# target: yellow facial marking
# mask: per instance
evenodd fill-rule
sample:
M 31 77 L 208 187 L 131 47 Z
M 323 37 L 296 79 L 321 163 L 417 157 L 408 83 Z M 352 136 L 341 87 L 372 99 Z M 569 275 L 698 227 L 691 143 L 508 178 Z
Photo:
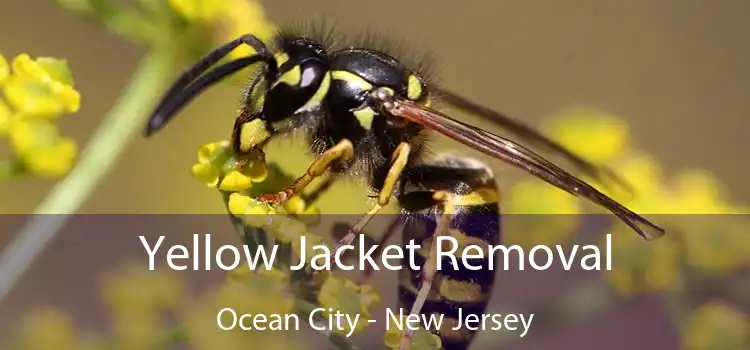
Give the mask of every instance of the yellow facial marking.
M 356 84 L 363 90 L 370 90 L 374 88 L 371 84 L 361 77 L 353 73 L 346 71 L 337 70 L 331 72 L 333 80 L 340 80 Z
M 304 106 L 299 109 L 302 110 L 310 109 L 309 108 L 320 104 L 327 94 L 330 88 L 330 83 L 331 79 L 330 74 L 325 74 L 323 80 L 317 90 L 315 94 L 306 102 Z
M 265 93 L 266 81 L 263 79 L 260 80 L 251 93 L 250 100 L 252 113 L 255 114 L 260 112 L 265 102 Z
M 496 188 L 488 187 L 483 187 L 472 192 L 458 196 L 453 197 L 452 203 L 455 205 L 469 206 L 497 203 L 499 202 L 500 196 L 498 191 Z
M 370 107 L 365 107 L 367 108 L 360 109 L 353 112 L 359 123 L 363 128 L 367 130 L 371 129 L 373 120 L 376 114 Z
M 288 71 L 283 73 L 275 83 L 274 85 L 281 83 L 286 84 L 290 86 L 296 86 L 300 84 L 301 78 L 301 69 L 299 65 L 295 65 L 293 68 Z
M 421 96 L 423 92 L 422 85 L 419 79 L 415 75 L 410 75 L 408 79 L 407 90 L 407 97 L 411 100 L 418 100 Z
M 274 58 L 275 58 L 277 62 L 277 66 L 280 66 L 287 62 L 289 58 L 288 54 L 284 52 L 279 52 L 275 54 L 274 53 Z
M 267 140 L 271 136 L 261 119 L 256 119 L 247 123 L 246 123 L 241 127 L 239 139 L 240 141 L 240 151 L 248 151 L 259 144 Z

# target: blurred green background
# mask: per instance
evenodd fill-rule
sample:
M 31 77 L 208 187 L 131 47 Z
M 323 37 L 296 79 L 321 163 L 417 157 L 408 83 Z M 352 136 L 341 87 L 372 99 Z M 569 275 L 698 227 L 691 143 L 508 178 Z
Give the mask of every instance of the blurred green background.
M 749 167 L 742 154 L 748 144 L 746 133 L 749 128 L 750 57 L 749 24 L 746 20 L 750 4 L 744 0 L 704 1 L 697 0 L 627 1 L 501 1 L 465 2 L 417 0 L 376 2 L 320 0 L 312 2 L 285 0 L 263 2 L 271 21 L 282 24 L 317 16 L 330 17 L 346 32 L 372 28 L 418 44 L 418 50 L 434 52 L 440 67 L 441 81 L 449 87 L 484 104 L 535 124 L 568 107 L 589 105 L 627 118 L 638 147 L 656 156 L 669 169 L 699 166 L 714 173 L 731 191 L 732 200 L 750 200 L 750 186 L 746 185 Z M 198 145 L 228 137 L 238 101 L 239 84 L 218 86 L 190 106 L 170 128 L 150 141 L 138 138 L 82 210 L 86 213 L 217 213 L 223 210 L 214 192 L 197 186 L 188 171 Z M 9 59 L 21 51 L 33 55 L 67 58 L 83 98 L 80 113 L 61 119 L 62 131 L 80 142 L 81 147 L 117 97 L 145 50 L 70 14 L 52 1 L 29 0 L 0 2 L 1 50 Z M 0 213 L 30 213 L 52 184 L 31 179 L 0 186 Z M 302 155 L 284 159 L 294 169 L 304 168 Z M 519 175 L 501 166 L 501 177 Z M 440 141 L 438 148 L 453 147 L 455 143 Z M 356 213 L 365 206 L 346 206 Z

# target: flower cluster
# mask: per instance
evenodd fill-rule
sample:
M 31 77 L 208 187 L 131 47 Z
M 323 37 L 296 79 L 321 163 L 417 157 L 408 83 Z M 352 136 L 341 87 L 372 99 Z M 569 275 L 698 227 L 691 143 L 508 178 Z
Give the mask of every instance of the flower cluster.
M 40 57 L 35 59 L 24 53 L 17 55 L 10 63 L 0 53 L 0 86 L 4 98 L 0 97 L 0 137 L 7 139 L 13 152 L 9 159 L 0 160 L 0 178 L 10 178 L 26 174 L 46 178 L 57 178 L 66 174 L 75 162 L 77 151 L 77 146 L 73 139 L 60 134 L 57 121 L 64 115 L 77 112 L 80 107 L 80 94 L 74 89 L 74 81 L 65 61 L 56 58 Z
M 266 164 L 262 152 L 243 155 L 240 160 L 235 157 L 229 142 L 213 142 L 200 147 L 198 151 L 198 160 L 191 168 L 192 175 L 209 187 L 218 188 L 224 195 L 228 211 L 234 216 L 242 219 L 245 225 L 262 230 L 278 245 L 287 247 L 298 257 L 303 255 L 300 239 L 303 235 L 307 240 L 306 249 L 325 244 L 323 237 L 309 232 L 307 223 L 315 221 L 304 217 L 319 215 L 314 207 L 309 207 L 300 196 L 294 196 L 278 207 L 269 205 L 255 199 L 257 195 L 282 188 L 288 184 L 282 181 L 288 177 Z M 344 314 L 359 314 L 369 316 L 371 308 L 380 302 L 380 298 L 371 285 L 358 285 L 329 271 L 315 272 L 315 276 L 297 277 L 306 281 L 290 280 L 288 275 L 277 272 L 272 273 L 283 284 L 287 286 L 286 291 L 295 290 L 300 292 L 296 297 L 311 293 L 316 296 L 314 302 L 326 309 L 332 309 Z M 243 269 L 229 273 L 229 280 L 241 280 L 267 271 L 252 272 Z M 345 334 L 362 332 L 370 323 L 362 319 L 353 329 L 335 330 Z M 315 256 L 315 252 L 309 251 L 303 253 L 308 259 Z M 248 236 L 249 232 L 239 232 Z M 258 295 L 255 291 L 254 298 Z
M 239 315 L 243 314 L 262 315 L 283 315 L 295 313 L 296 303 L 294 296 L 288 292 L 289 276 L 280 270 L 274 269 L 251 272 L 245 268 L 228 273 L 228 280 L 217 289 L 201 297 L 196 304 L 185 309 L 184 327 L 192 345 L 197 349 L 213 349 L 220 348 L 224 349 L 261 348 L 295 348 L 304 349 L 303 343 L 295 339 L 289 331 L 278 331 L 270 332 L 236 329 L 225 331 L 216 326 L 218 311 L 224 308 L 231 308 Z M 222 314 L 222 324 L 231 325 L 230 314 Z
M 613 235 L 613 263 L 618 267 L 609 272 L 608 279 L 616 290 L 625 295 L 631 295 L 639 292 L 668 290 L 678 281 L 685 265 L 708 273 L 725 273 L 750 264 L 750 237 L 744 228 L 749 224 L 743 217 L 730 215 L 743 212 L 742 207 L 728 202 L 716 179 L 706 171 L 690 169 L 679 172 L 669 179 L 655 158 L 638 150 L 632 145 L 626 122 L 618 116 L 595 110 L 574 109 L 552 118 L 546 127 L 548 134 L 574 152 L 593 162 L 608 165 L 631 186 L 633 193 L 628 193 L 615 186 L 603 186 L 592 180 L 588 181 L 638 214 L 653 215 L 649 219 L 668 229 L 668 235 L 658 240 L 646 242 L 618 221 L 607 231 Z M 574 204 L 552 194 L 558 192 L 563 196 L 568 195 L 556 189 L 541 189 L 550 186 L 540 181 L 521 181 L 510 190 L 508 207 L 523 213 L 601 213 L 602 208 L 582 209 L 580 200 L 573 198 Z M 551 243 L 529 233 L 534 230 L 523 229 L 508 233 L 510 242 L 532 240 L 535 245 Z M 567 237 L 556 229 L 549 239 L 558 242 Z M 566 228 L 572 232 L 576 227 L 556 224 L 549 227 Z
M 275 33 L 277 28 L 266 18 L 265 12 L 259 1 L 253 0 L 155 0 L 151 1 L 137 0 L 135 5 L 124 2 L 89 0 L 57 0 L 63 7 L 85 18 L 98 23 L 110 30 L 138 43 L 151 47 L 168 48 L 187 61 L 193 61 L 218 44 L 224 43 L 247 33 L 252 33 L 263 41 L 268 43 Z M 235 58 L 252 53 L 250 47 L 241 46 L 229 54 L 230 58 Z
M 690 318 L 688 326 L 684 336 L 684 345 L 686 350 L 722 349 L 733 350 L 746 349 L 750 347 L 750 318 L 737 309 L 729 306 L 723 303 L 714 301 L 703 305 L 693 312 Z

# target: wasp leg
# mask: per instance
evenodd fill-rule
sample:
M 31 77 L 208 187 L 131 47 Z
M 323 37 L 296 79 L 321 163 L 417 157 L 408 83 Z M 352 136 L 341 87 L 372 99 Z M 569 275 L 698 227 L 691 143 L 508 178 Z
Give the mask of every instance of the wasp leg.
M 287 188 L 275 194 L 264 194 L 259 197 L 260 200 L 273 205 L 279 204 L 300 193 L 315 179 L 323 175 L 336 163 L 353 159 L 354 155 L 354 150 L 353 145 L 349 140 L 345 139 L 323 153 L 310 165 L 305 174 L 298 178 Z
M 305 202 L 307 206 L 311 206 L 323 195 L 328 191 L 335 182 L 339 180 L 339 176 L 333 174 L 329 174 L 321 184 L 316 188 L 308 194 L 303 194 L 301 195 Z
M 399 179 L 408 161 L 411 150 L 409 143 L 401 143 L 396 149 L 393 156 L 391 165 L 385 179 L 384 184 L 378 194 L 377 202 L 350 230 L 337 244 L 333 251 L 332 255 L 341 247 L 352 243 L 356 237 L 364 228 L 374 215 L 378 213 L 384 207 L 388 205 L 393 194 Z
M 445 191 L 437 191 L 432 198 L 443 203 L 443 214 L 439 220 L 429 252 L 428 257 L 423 266 L 423 271 L 421 283 L 414 302 L 410 311 L 410 315 L 419 315 L 424 304 L 430 294 L 437 270 L 437 251 L 438 237 L 450 235 L 450 224 L 455 211 L 453 201 L 452 203 L 453 195 Z M 400 350 L 408 350 L 412 341 L 413 331 L 408 327 L 404 332 L 401 341 Z

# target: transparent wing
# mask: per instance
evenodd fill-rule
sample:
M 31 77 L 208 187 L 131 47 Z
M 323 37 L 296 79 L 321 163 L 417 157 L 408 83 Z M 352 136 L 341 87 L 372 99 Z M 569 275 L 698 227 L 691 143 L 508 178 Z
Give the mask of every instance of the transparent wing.
M 632 193 L 632 188 L 628 182 L 620 177 L 614 172 L 608 168 L 596 165 L 580 157 L 562 145 L 529 126 L 517 120 L 471 101 L 455 93 L 439 87 L 432 87 L 440 97 L 440 101 L 444 102 L 453 107 L 479 117 L 484 120 L 491 122 L 508 131 L 516 138 L 534 146 L 540 147 L 545 153 L 556 154 L 561 156 L 584 173 L 606 186 L 610 186 L 613 182 Z
M 551 184 L 576 196 L 582 197 L 607 209 L 645 238 L 649 240 L 663 236 L 666 231 L 652 223 L 573 175 L 534 152 L 510 140 L 454 119 L 441 112 L 407 100 L 393 100 L 382 104 L 382 107 L 391 114 L 422 125 L 477 150 L 522 169 Z

